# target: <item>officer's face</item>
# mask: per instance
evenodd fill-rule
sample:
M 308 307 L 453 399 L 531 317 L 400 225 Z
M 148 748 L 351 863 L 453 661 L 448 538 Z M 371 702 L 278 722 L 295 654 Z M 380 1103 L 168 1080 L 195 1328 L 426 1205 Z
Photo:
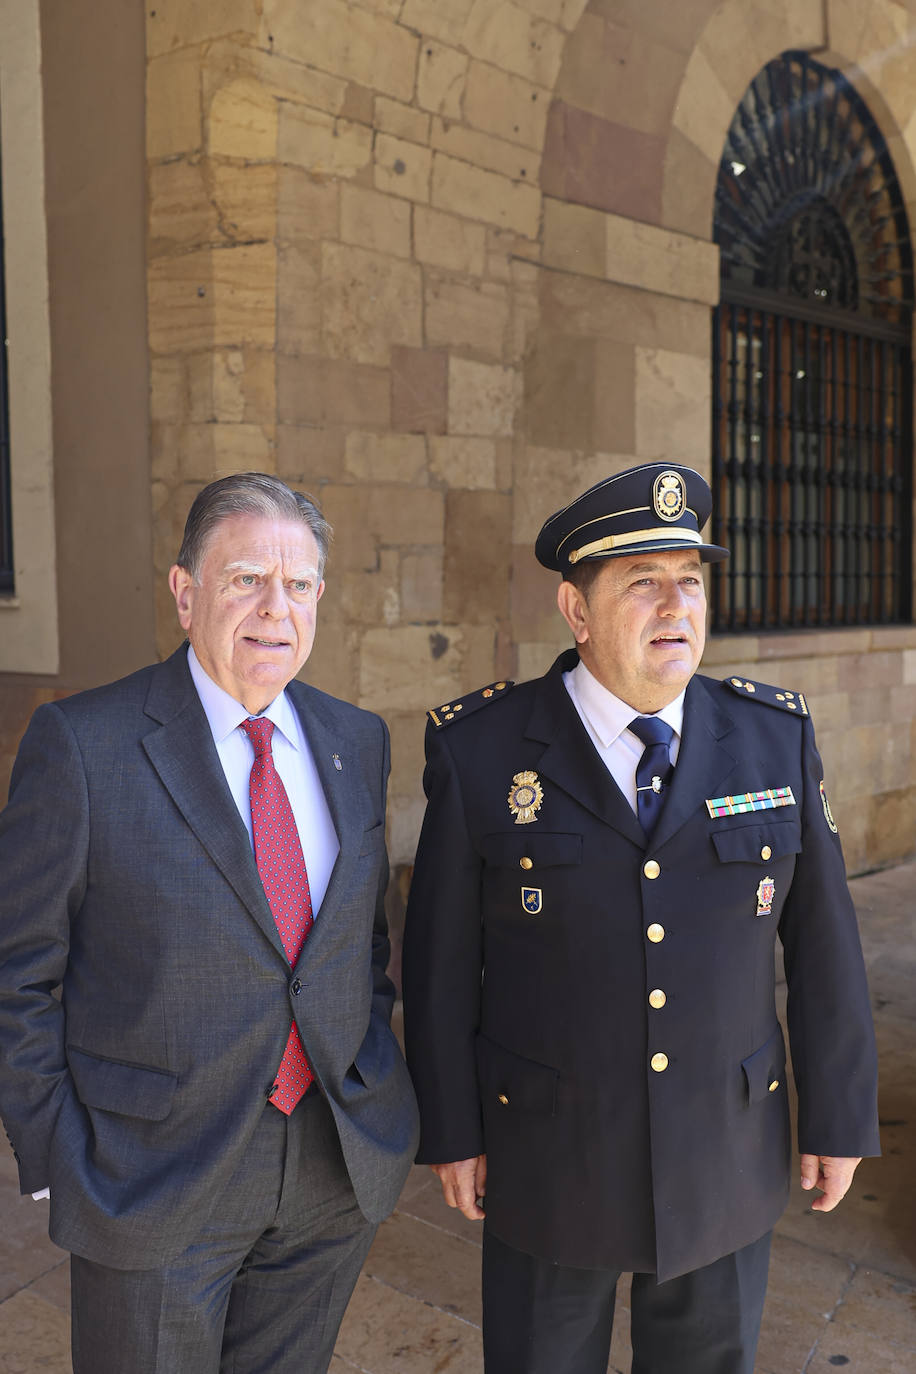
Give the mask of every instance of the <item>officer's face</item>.
M 580 656 L 593 675 L 610 691 L 642 714 L 657 711 L 677 697 L 698 667 L 705 643 L 706 600 L 699 555 L 677 551 L 607 559 L 586 597 L 568 582 L 561 583 L 557 604 L 575 634 Z
M 170 571 L 170 586 L 176 599 L 179 619 L 204 669 L 212 679 L 252 713 L 263 711 L 297 673 L 310 654 L 315 634 L 317 603 L 325 587 L 318 575 L 319 554 L 314 536 L 302 522 L 239 514 L 219 522 L 207 543 L 198 581 L 177 564 Z

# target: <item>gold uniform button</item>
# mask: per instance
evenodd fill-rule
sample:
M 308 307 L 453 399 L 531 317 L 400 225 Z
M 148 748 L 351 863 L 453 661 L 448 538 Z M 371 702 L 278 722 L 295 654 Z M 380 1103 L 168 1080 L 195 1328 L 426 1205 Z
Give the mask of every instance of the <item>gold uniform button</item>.
M 652 1056 L 650 1063 L 653 1070 L 658 1073 L 664 1072 L 667 1069 L 669 1061 L 667 1055 L 663 1053 L 657 1053 Z
M 533 860 L 529 857 L 525 856 L 519 860 L 520 866 L 523 870 L 531 870 L 533 867 Z
M 646 878 L 652 880 L 656 879 L 659 875 L 661 870 L 659 864 L 654 860 L 648 860 L 644 866 L 643 871 Z
M 648 999 L 650 1006 L 656 1009 L 660 1009 L 665 1006 L 667 998 L 664 991 L 660 989 L 655 989 L 650 992 Z
M 504 1094 L 498 1094 L 498 1101 L 503 1105 L 509 1105 L 509 1098 Z
M 772 856 L 772 851 L 770 845 L 764 845 L 761 850 L 761 859 L 765 861 L 769 860 Z
M 768 1091 L 773 1092 L 777 1090 L 779 1086 L 779 1079 L 775 1079 L 769 1084 Z
M 665 937 L 665 931 L 663 925 L 656 923 L 652 923 L 648 928 L 646 933 L 649 940 L 654 943 L 660 943 Z

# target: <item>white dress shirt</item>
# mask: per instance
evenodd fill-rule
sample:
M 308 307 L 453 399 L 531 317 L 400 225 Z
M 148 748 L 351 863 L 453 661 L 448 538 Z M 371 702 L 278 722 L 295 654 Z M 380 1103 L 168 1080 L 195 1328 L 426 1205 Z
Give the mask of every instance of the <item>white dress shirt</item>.
M 641 713 L 617 697 L 601 684 L 580 660 L 576 667 L 563 675 L 564 684 L 574 706 L 603 762 L 633 810 L 637 814 L 636 770 L 645 746 L 641 740 L 629 730 L 629 724 Z M 669 750 L 672 765 L 677 761 L 682 731 L 685 689 L 673 701 L 654 714 L 671 726 L 675 732 Z
M 339 850 L 339 843 L 307 738 L 299 717 L 285 691 L 279 694 L 260 715 L 273 721 L 272 749 L 274 764 L 287 792 L 298 831 L 308 875 L 313 911 L 317 918 Z M 202 667 L 193 649 L 189 645 L 187 662 L 208 721 L 228 786 L 253 844 L 249 789 L 250 772 L 254 759 L 254 748 L 239 724 L 251 715 L 243 706 L 214 682 Z

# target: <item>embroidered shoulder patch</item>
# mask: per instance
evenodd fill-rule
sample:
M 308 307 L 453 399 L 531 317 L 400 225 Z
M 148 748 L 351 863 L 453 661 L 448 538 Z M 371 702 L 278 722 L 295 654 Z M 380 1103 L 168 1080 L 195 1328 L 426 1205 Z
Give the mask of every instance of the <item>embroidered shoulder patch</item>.
M 440 729 L 472 714 L 483 707 L 507 695 L 515 683 L 511 680 L 502 680 L 488 685 L 459 699 L 456 699 L 428 711 L 428 718 L 436 728 Z
M 790 691 L 767 684 L 753 681 L 736 676 L 724 679 L 723 683 L 737 694 L 798 716 L 809 716 L 809 711 L 803 693 Z

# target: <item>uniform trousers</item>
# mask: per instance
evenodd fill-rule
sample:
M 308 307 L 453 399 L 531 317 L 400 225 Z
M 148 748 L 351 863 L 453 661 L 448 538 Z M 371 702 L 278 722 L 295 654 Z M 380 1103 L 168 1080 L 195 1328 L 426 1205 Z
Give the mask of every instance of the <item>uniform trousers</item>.
M 582 1269 L 560 1266 L 513 1249 L 485 1230 L 483 1252 L 483 1335 L 486 1374 L 606 1374 L 613 1326 L 616 1286 L 621 1271 Z M 766 1290 L 771 1236 L 771 1231 L 755 1242 L 700 1269 L 659 1284 L 653 1274 L 633 1273 L 631 1294 L 632 1374 L 752 1374 Z
M 268 1104 L 235 1174 L 205 1218 L 195 1242 L 165 1267 L 147 1270 L 116 1270 L 75 1255 L 71 1257 L 73 1374 L 288 1374 L 326 1374 L 340 1323 L 377 1227 L 366 1220 L 356 1203 L 329 1105 L 313 1088 L 288 1117 Z

